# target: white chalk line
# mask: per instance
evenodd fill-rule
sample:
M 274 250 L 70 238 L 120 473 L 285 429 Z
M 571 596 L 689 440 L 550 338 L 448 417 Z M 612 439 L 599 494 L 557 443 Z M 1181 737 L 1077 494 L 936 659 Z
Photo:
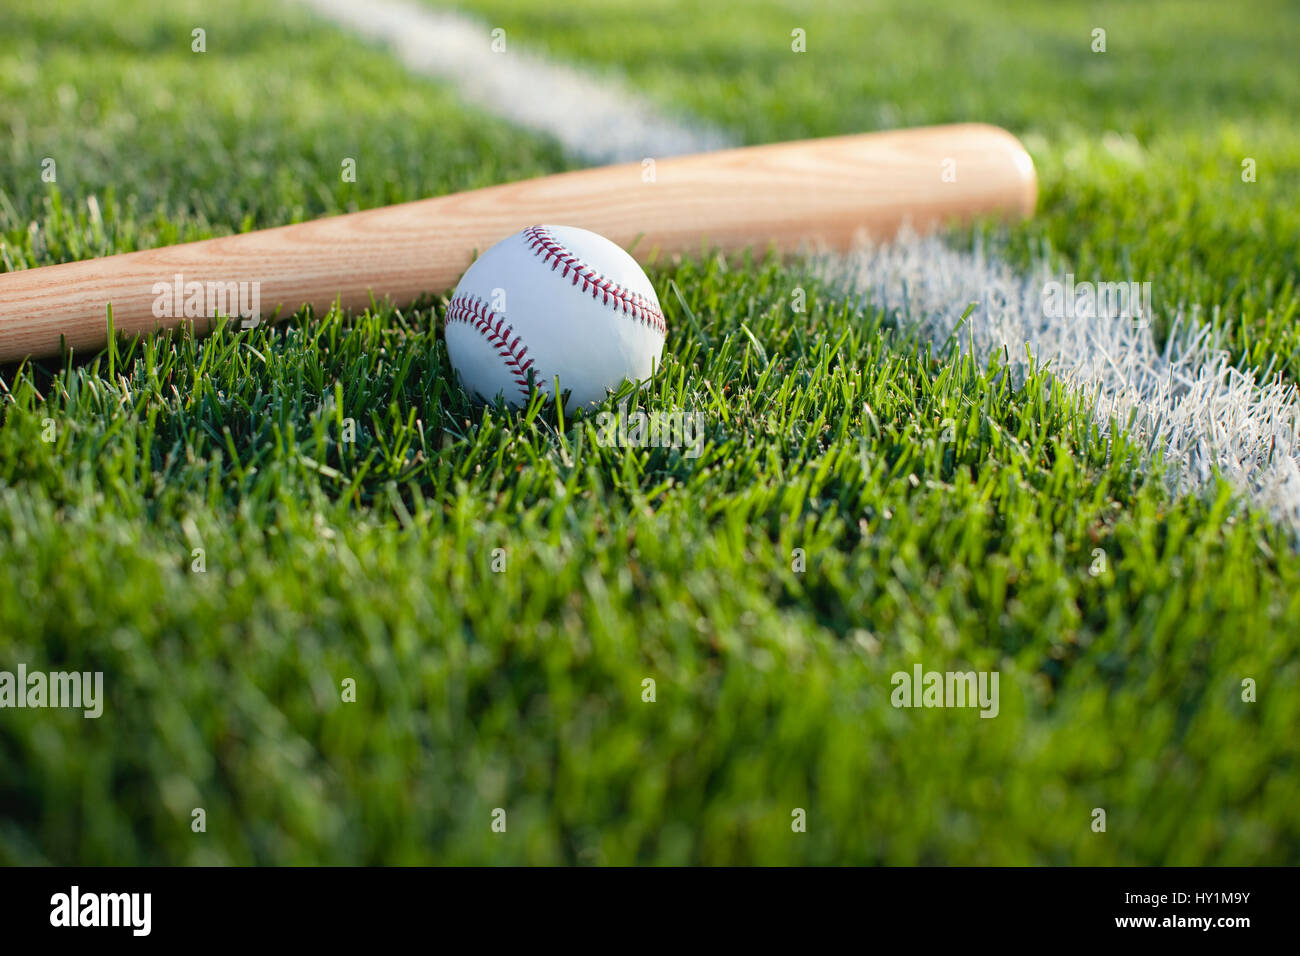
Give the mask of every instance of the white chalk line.
M 580 70 L 527 51 L 510 33 L 505 36 L 505 52 L 492 52 L 492 25 L 456 12 L 429 9 L 404 0 L 298 0 L 318 14 L 363 37 L 384 44 L 411 71 L 450 82 L 467 101 L 519 127 L 554 138 L 571 155 L 596 165 L 695 153 L 735 145 L 732 137 L 722 130 L 669 115 L 628 87 L 622 78 Z
M 1165 346 L 1157 346 L 1149 325 L 1118 317 L 1054 317 L 1044 306 L 1044 283 L 1065 280 L 1042 263 L 1029 274 L 1020 274 L 981 243 L 963 252 L 936 237 L 919 238 L 913 234 L 848 255 L 821 257 L 816 272 L 842 295 L 861 298 L 895 315 L 901 326 L 939 347 L 948 344 L 961 323 L 957 343 L 983 357 L 1004 349 L 1014 364 L 1029 355 L 1086 400 L 1095 419 L 1108 434 L 1113 419 L 1153 458 L 1162 454 L 1172 491 L 1196 494 L 1209 488 L 1219 474 L 1278 521 L 1300 529 L 1300 412 L 1295 385 L 1236 364 L 1209 327 L 1184 314 L 1175 314 Z M 963 325 L 960 317 L 972 302 L 976 308 Z

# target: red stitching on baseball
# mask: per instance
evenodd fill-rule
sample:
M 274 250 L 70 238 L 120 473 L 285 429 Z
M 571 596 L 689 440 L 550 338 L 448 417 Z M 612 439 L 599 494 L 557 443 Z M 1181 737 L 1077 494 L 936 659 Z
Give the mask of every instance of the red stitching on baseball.
M 526 402 L 530 398 L 529 383 L 526 372 L 535 365 L 533 359 L 526 359 L 527 347 L 520 347 L 522 337 L 515 333 L 512 341 L 510 337 L 514 330 L 505 323 L 504 317 L 498 319 L 479 298 L 466 295 L 456 295 L 447 305 L 446 324 L 459 321 L 471 325 L 483 335 L 505 361 Z
M 541 225 L 524 230 L 524 237 L 530 249 L 545 262 L 550 262 L 553 271 L 563 265 L 561 276 L 567 278 L 572 270 L 572 284 L 576 286 L 581 279 L 583 293 L 590 287 L 593 299 L 603 298 L 602 303 L 609 306 L 612 298 L 615 308 L 666 335 L 666 324 L 662 314 L 656 306 L 644 297 L 617 284 L 571 253 Z

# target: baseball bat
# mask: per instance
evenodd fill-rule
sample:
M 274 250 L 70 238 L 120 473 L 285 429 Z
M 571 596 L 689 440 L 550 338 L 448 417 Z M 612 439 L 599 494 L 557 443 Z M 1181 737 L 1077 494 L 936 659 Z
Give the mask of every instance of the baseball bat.
M 193 284 L 259 283 L 261 315 L 281 307 L 286 317 L 307 303 L 320 313 L 337 301 L 347 309 L 365 308 L 373 297 L 402 307 L 426 293 L 440 293 L 454 286 L 476 253 L 518 230 L 541 223 L 579 226 L 606 236 L 642 259 L 717 250 L 728 253 L 748 248 L 787 254 L 808 248 L 843 249 L 864 234 L 876 240 L 890 239 L 906 221 L 918 230 L 993 215 L 1011 219 L 1032 215 L 1038 189 L 1032 159 L 1009 132 L 984 124 L 961 124 L 780 143 L 576 171 L 214 239 L 0 274 L 0 362 L 104 347 L 107 340 L 106 308 L 111 302 L 114 329 L 129 336 L 194 323 L 198 333 L 208 332 L 212 319 L 185 318 L 181 307 L 155 309 L 161 290 Z

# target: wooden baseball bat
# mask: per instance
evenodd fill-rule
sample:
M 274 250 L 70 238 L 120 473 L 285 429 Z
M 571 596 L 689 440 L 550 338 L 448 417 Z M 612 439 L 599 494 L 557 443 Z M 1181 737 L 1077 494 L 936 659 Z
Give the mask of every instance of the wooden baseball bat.
M 0 362 L 56 355 L 64 348 L 100 349 L 107 341 L 106 307 L 111 302 L 115 329 L 130 336 L 192 322 L 204 333 L 213 320 L 185 318 L 180 302 L 154 310 L 162 290 L 200 284 L 259 283 L 261 315 L 268 316 L 279 306 L 287 317 L 306 303 L 323 312 L 336 300 L 349 309 L 365 308 L 373 297 L 403 306 L 425 293 L 440 293 L 454 286 L 475 255 L 513 232 L 540 223 L 572 225 L 598 232 L 644 259 L 714 249 L 795 252 L 803 248 L 845 248 L 864 233 L 878 240 L 891 238 L 905 221 L 920 231 L 946 222 L 967 222 L 979 216 L 1025 217 L 1033 213 L 1037 189 L 1033 163 L 1021 144 L 1008 132 L 986 124 L 962 124 L 781 143 L 571 172 L 231 236 L 0 275 Z

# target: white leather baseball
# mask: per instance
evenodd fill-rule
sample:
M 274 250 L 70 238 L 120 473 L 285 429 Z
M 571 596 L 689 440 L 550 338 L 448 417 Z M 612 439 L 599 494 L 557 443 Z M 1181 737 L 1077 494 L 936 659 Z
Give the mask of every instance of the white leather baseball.
M 452 365 L 471 394 L 491 402 L 500 394 L 508 405 L 519 408 L 529 400 L 529 373 L 539 389 L 553 398 L 557 376 L 561 390 L 571 392 L 565 408 L 597 404 L 626 380 L 640 382 L 650 378 L 661 357 L 666 334 L 664 318 L 652 284 L 635 260 L 616 244 L 590 231 L 568 226 L 534 226 L 497 243 L 472 264 L 460 281 L 447 308 L 446 343 Z

